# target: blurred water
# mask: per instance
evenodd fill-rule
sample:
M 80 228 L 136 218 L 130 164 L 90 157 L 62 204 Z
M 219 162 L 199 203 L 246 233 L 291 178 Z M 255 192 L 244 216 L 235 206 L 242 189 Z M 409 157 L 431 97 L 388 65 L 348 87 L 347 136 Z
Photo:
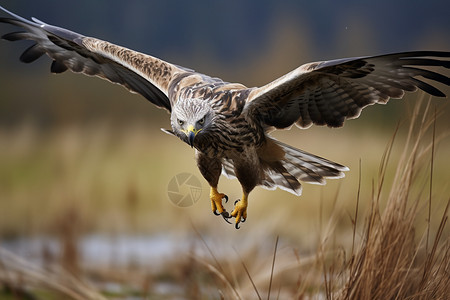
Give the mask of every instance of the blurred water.
M 76 248 L 82 265 L 98 267 L 104 266 L 123 267 L 134 265 L 156 268 L 160 267 L 162 263 L 170 259 L 178 253 L 184 253 L 189 250 L 193 242 L 191 238 L 183 238 L 173 236 L 161 235 L 119 235 L 115 236 L 97 235 L 88 235 L 80 238 L 77 243 Z M 57 238 L 46 236 L 35 236 L 37 237 L 19 238 L 0 242 L 0 246 L 33 263 L 45 265 L 48 256 L 58 259 L 63 251 L 61 243 Z

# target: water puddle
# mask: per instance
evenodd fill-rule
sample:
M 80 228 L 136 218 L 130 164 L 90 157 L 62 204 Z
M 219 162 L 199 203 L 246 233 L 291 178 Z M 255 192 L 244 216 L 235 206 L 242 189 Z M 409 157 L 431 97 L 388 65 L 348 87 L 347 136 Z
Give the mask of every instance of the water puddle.
M 117 236 L 95 235 L 87 235 L 80 238 L 75 245 L 80 261 L 83 265 L 94 266 L 107 266 L 124 267 L 134 264 L 142 266 L 155 268 L 160 266 L 165 261 L 180 253 L 186 253 L 192 246 L 195 241 L 191 238 L 183 238 L 173 236 L 161 235 L 137 235 L 133 236 L 127 235 Z M 33 263 L 40 264 L 45 264 L 46 257 L 60 257 L 63 251 L 61 241 L 55 238 L 44 236 L 38 236 L 36 237 L 20 238 L 12 240 L 0 241 L 0 246 L 9 251 Z

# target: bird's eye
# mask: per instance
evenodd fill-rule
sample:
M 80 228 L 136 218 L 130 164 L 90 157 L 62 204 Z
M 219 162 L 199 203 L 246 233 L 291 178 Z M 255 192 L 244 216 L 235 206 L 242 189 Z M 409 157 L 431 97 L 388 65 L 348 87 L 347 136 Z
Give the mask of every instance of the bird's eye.
M 179 125 L 179 126 L 183 126 L 184 122 L 183 120 L 178 119 L 177 121 Z
M 197 122 L 201 125 L 203 125 L 205 121 L 205 117 L 204 117 L 202 118 Z

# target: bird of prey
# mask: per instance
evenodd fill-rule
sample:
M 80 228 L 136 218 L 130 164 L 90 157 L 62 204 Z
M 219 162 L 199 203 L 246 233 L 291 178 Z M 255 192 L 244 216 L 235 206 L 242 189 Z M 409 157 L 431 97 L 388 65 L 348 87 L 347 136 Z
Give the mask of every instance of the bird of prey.
M 283 76 L 263 86 L 250 88 L 238 83 L 229 83 L 127 48 L 51 25 L 34 18 L 30 21 L 0 7 L 8 16 L 0 21 L 21 27 L 22 31 L 6 34 L 2 38 L 9 41 L 30 40 L 36 42 L 19 57 L 22 62 L 29 63 L 46 54 L 52 59 L 51 72 L 61 73 L 67 70 L 99 77 L 124 86 L 132 92 L 140 94 L 155 105 L 168 111 L 172 129 L 165 131 L 176 136 L 195 149 L 198 168 L 210 186 L 210 198 L 213 213 L 226 219 L 235 218 L 235 227 L 239 228 L 241 222 L 247 220 L 248 195 L 257 185 L 270 189 L 280 188 L 296 195 L 301 195 L 301 182 L 324 184 L 326 178 L 340 178 L 348 168 L 342 165 L 284 144 L 269 135 L 275 129 L 289 128 L 294 124 L 302 129 L 314 125 L 326 125 L 330 127 L 341 127 L 346 119 L 357 118 L 364 107 L 377 103 L 385 103 L 391 98 L 402 98 L 405 92 L 420 89 L 434 96 L 446 97 L 439 89 L 417 77 L 450 86 L 450 78 L 429 68 L 450 68 L 450 52 L 421 51 L 332 60 L 304 64 Z M 225 194 L 218 191 L 218 184 L 221 173 L 231 178 L 237 178 L 242 187 L 243 197 L 234 203 L 234 209 L 229 213 L 224 209 L 222 201 L 229 199 Z

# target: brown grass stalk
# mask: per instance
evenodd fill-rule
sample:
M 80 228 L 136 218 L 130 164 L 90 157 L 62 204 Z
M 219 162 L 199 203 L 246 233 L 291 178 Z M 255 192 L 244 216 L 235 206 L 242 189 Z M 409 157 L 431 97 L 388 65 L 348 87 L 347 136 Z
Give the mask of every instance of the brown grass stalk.
M 435 124 L 436 114 L 432 117 L 428 118 L 429 102 L 424 106 L 419 104 L 415 107 L 402 153 L 384 211 L 380 211 L 379 204 L 382 199 L 382 190 L 394 138 L 390 142 L 381 163 L 378 181 L 377 195 L 373 195 L 371 210 L 367 218 L 367 222 L 363 241 L 352 262 L 347 283 L 340 293 L 337 299 L 445 299 L 444 289 L 448 289 L 448 264 L 449 242 L 442 244 L 440 242 L 447 218 L 448 205 L 441 220 L 441 224 L 433 244 L 432 250 L 425 261 L 419 259 L 418 253 L 424 249 L 421 241 L 417 246 L 415 241 L 416 235 L 415 223 L 418 212 L 418 207 L 421 196 L 412 194 L 412 188 L 424 162 L 427 153 L 434 151 L 435 137 L 425 149 L 421 149 L 424 138 L 431 125 Z M 425 247 L 427 249 L 429 231 L 427 230 Z M 420 120 L 419 115 L 424 115 Z
M 55 293 L 62 295 L 61 297 L 65 299 L 86 300 L 99 300 L 106 299 L 85 283 L 59 268 L 45 269 L 39 267 L 28 261 L 24 260 L 13 253 L 5 249 L 0 247 L 0 283 L 4 282 L 5 284 L 13 289 L 23 290 L 25 288 L 35 287 L 41 289 L 46 289 Z

